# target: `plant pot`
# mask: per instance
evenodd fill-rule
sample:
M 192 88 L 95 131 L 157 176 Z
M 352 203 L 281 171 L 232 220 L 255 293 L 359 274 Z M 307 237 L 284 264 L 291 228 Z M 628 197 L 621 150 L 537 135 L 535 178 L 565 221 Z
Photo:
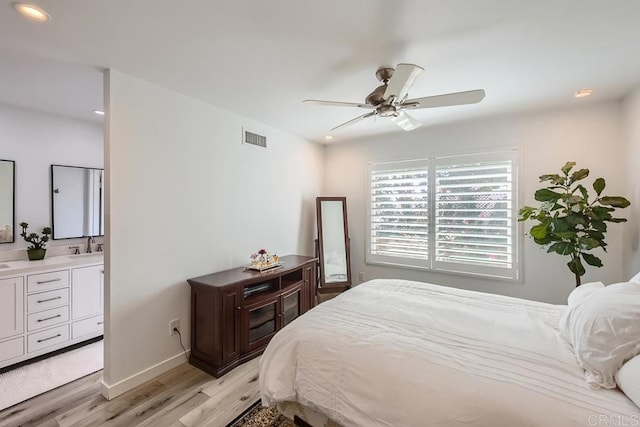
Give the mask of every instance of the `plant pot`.
M 44 259 L 46 253 L 46 249 L 28 249 L 27 251 L 29 260 L 31 261 Z

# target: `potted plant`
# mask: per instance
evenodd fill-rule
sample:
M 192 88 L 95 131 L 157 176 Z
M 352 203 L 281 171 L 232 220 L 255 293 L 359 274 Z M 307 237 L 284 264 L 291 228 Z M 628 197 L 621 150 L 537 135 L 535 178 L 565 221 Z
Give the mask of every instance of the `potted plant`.
M 556 253 L 560 255 L 567 255 L 571 258 L 567 265 L 569 269 L 575 276 L 576 287 L 581 285 L 581 276 L 585 274 L 585 268 L 582 261 L 591 266 L 603 267 L 601 259 L 589 252 L 600 247 L 606 252 L 605 234 L 607 230 L 607 223 L 616 223 L 627 222 L 625 218 L 613 217 L 612 213 L 618 208 L 626 208 L 631 204 L 626 198 L 618 196 L 602 196 L 606 183 L 603 178 L 596 178 L 592 185 L 596 194 L 593 198 L 585 186 L 576 183 L 588 177 L 589 169 L 581 169 L 571 172 L 576 162 L 567 162 L 561 169 L 562 174 L 545 174 L 540 177 L 540 182 L 548 182 L 552 184 L 535 192 L 535 200 L 542 202 L 539 207 L 525 206 L 519 210 L 519 222 L 531 219 L 539 222 L 531 228 L 529 233 L 536 243 L 546 248 L 548 253 Z
M 46 252 L 45 246 L 48 241 L 51 234 L 51 227 L 44 227 L 41 232 L 42 236 L 37 233 L 31 233 L 27 234 L 28 223 L 23 222 L 19 224 L 22 228 L 22 232 L 20 234 L 24 239 L 24 240 L 32 245 L 27 248 L 27 251 L 29 260 L 40 260 L 44 259 Z

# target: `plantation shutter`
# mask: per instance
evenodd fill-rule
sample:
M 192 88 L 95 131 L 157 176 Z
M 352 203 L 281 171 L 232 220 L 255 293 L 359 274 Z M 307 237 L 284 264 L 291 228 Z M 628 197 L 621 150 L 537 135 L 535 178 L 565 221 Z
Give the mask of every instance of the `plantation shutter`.
M 435 210 L 433 227 L 435 246 L 435 257 L 433 269 L 474 273 L 502 277 L 517 278 L 517 223 L 516 176 L 517 160 L 511 151 L 467 156 L 439 158 L 434 159 L 435 167 Z
M 429 253 L 429 172 L 427 160 L 373 164 L 369 170 L 370 193 L 369 214 L 369 228 L 367 261 L 428 267 Z
M 376 264 L 387 264 L 519 280 L 518 255 L 517 190 L 518 150 L 506 150 L 497 152 L 373 164 L 369 164 L 369 191 L 366 262 Z

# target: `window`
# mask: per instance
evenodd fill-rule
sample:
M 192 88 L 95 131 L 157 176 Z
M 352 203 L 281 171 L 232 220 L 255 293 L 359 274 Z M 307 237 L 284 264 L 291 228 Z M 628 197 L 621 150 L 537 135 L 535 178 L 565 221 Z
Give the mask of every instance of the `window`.
M 518 280 L 517 185 L 517 150 L 495 152 L 461 156 L 436 157 L 417 160 L 371 164 L 369 168 L 370 197 L 368 221 L 367 262 L 398 265 L 442 271 L 467 273 Z

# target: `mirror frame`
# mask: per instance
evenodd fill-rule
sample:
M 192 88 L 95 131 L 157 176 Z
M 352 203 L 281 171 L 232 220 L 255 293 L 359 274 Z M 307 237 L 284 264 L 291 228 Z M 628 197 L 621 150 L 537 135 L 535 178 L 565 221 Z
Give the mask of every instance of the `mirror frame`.
M 65 240 L 89 237 L 102 237 L 104 236 L 104 217 L 100 218 L 100 227 L 103 232 L 103 234 L 96 234 L 89 236 L 55 237 L 55 223 L 54 200 L 54 194 L 56 189 L 54 187 L 54 167 L 60 167 L 81 169 L 90 170 L 101 170 L 104 178 L 104 168 L 97 168 L 56 164 L 51 164 L 50 169 L 50 195 L 51 217 L 51 230 L 52 228 L 51 240 Z M 104 202 L 104 189 L 101 185 L 100 192 L 100 196 L 103 204 Z
M 325 293 L 340 292 L 350 288 L 352 281 L 350 259 L 350 240 L 348 230 L 346 197 L 316 197 L 316 212 L 318 235 L 316 251 L 319 262 L 319 278 L 320 286 L 318 290 L 322 294 L 324 289 Z M 324 270 L 324 252 L 323 237 L 322 214 L 322 201 L 338 201 L 342 203 L 342 207 L 344 232 L 344 240 L 346 259 L 347 281 L 325 283 Z
M 15 243 L 16 239 L 15 240 L 16 232 L 16 193 L 16 162 L 12 160 L 0 159 L 1 162 L 7 162 L 12 164 L 12 180 L 13 178 L 12 187 L 12 233 L 10 241 L 0 241 L 0 244 L 11 243 Z

